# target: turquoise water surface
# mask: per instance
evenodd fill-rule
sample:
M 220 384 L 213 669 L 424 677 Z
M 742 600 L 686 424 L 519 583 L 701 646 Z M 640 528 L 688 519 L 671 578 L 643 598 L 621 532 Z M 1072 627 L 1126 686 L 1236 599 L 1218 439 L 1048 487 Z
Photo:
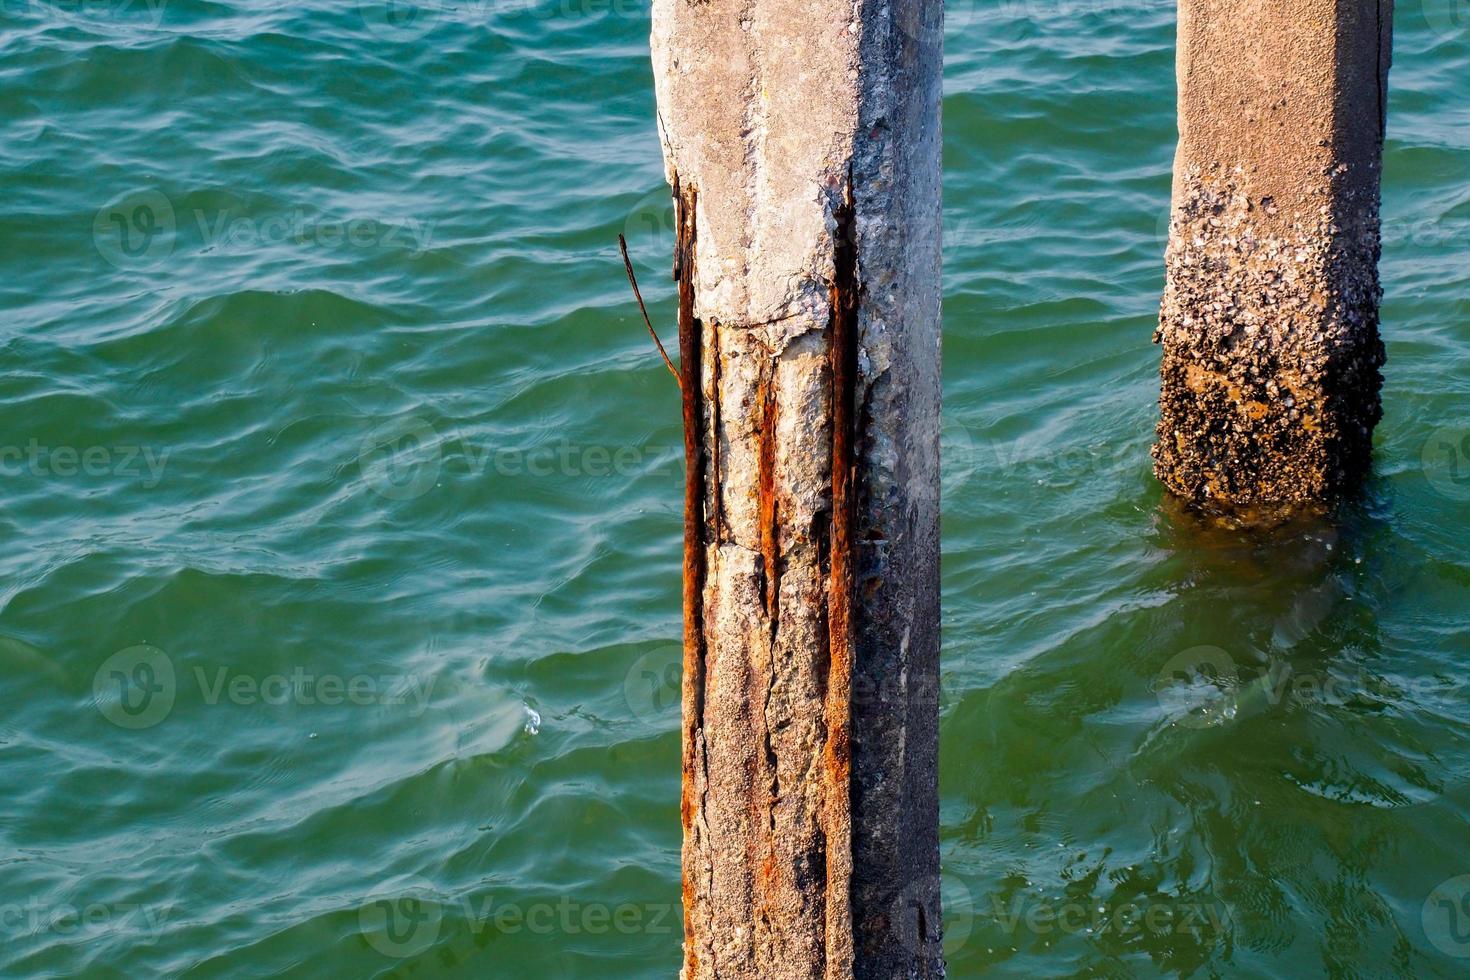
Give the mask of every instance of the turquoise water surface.
M 681 465 L 678 397 L 636 314 L 614 243 L 626 233 L 656 322 L 670 324 L 672 216 L 658 158 L 643 0 L 467 0 L 452 6 L 257 0 L 0 0 L 0 422 L 0 975 L 119 977 L 671 977 L 680 963 L 677 689 Z M 1173 5 L 1152 0 L 957 0 L 946 26 L 945 516 L 942 807 L 947 947 L 954 977 L 1455 977 L 1470 974 L 1470 108 L 1470 15 L 1462 0 L 1401 1 L 1385 170 L 1386 412 L 1368 492 L 1332 519 L 1257 535 L 1204 528 L 1165 501 L 1148 468 L 1159 355 L 1149 343 L 1161 288 L 1173 129 Z

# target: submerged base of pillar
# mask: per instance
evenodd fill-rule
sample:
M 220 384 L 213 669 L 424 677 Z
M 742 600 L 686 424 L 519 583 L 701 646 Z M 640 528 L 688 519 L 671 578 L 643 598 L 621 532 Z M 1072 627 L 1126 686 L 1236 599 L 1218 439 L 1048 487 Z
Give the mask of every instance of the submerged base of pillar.
M 1346 168 L 1322 178 L 1319 207 L 1308 209 L 1308 220 L 1284 221 L 1270 196 L 1252 199 L 1241 192 L 1237 174 L 1181 174 L 1176 192 L 1168 255 L 1168 280 L 1155 342 L 1163 344 L 1161 415 L 1153 455 L 1157 477 L 1175 494 L 1206 509 L 1278 511 L 1284 507 L 1330 500 L 1359 482 L 1371 466 L 1372 431 L 1379 420 L 1384 349 L 1378 333 L 1378 200 L 1359 200 L 1338 181 Z

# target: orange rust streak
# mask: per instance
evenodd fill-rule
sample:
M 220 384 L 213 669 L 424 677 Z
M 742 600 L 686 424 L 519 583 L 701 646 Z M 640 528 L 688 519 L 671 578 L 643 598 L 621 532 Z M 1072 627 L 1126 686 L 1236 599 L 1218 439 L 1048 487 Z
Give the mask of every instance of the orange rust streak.
M 779 624 L 780 557 L 779 552 L 779 513 L 775 488 L 777 399 L 775 393 L 775 366 L 773 360 L 763 368 L 759 391 L 760 407 L 758 469 L 758 502 L 761 548 L 765 589 L 764 597 L 771 635 L 775 637 Z
M 684 611 L 682 699 L 683 720 L 681 817 L 687 847 L 695 816 L 696 766 L 704 703 L 705 641 L 703 627 L 703 591 L 705 578 L 703 405 L 702 400 L 702 324 L 694 316 L 695 247 L 696 241 L 695 213 L 697 198 L 693 188 L 684 193 L 676 176 L 674 186 L 678 228 L 675 255 L 674 276 L 678 283 L 679 306 L 678 321 L 686 476 L 684 506 L 683 607 Z M 688 977 L 698 977 L 694 922 L 697 894 L 686 853 L 681 882 L 685 909 L 686 967 Z
M 827 951 L 851 950 L 851 753 L 850 740 L 854 602 L 855 422 L 858 291 L 851 181 L 843 205 L 836 211 L 835 274 L 830 289 L 831 319 L 829 361 L 832 380 L 832 507 L 828 609 L 829 657 L 825 712 L 827 734 L 823 763 L 829 789 L 823 828 L 828 848 L 826 896 Z M 827 961 L 825 973 L 830 977 L 850 976 L 851 963 Z M 831 934 L 833 927 L 846 931 L 845 941 L 839 941 Z

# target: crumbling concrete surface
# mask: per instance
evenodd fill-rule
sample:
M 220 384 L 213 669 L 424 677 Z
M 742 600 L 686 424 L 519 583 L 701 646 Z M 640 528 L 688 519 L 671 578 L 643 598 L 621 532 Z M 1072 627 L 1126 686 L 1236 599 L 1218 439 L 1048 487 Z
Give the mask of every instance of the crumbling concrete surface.
M 652 41 L 659 128 L 669 180 L 678 195 L 681 346 L 690 487 L 686 500 L 683 865 L 686 980 L 941 976 L 937 753 L 939 627 L 940 188 L 941 0 L 654 0 Z
M 1165 292 L 1156 342 L 1163 344 L 1161 412 L 1154 455 L 1157 476 L 1171 491 L 1210 510 L 1279 512 L 1295 505 L 1327 501 L 1355 485 L 1370 468 L 1372 432 L 1381 415 L 1379 394 L 1384 351 L 1379 335 L 1379 191 L 1393 0 L 1180 0 L 1178 54 L 1179 130 Z

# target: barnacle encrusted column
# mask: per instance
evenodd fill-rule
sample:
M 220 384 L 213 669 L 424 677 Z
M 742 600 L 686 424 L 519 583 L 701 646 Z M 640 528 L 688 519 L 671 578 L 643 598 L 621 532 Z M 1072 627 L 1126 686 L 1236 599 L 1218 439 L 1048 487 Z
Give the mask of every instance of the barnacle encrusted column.
M 937 792 L 940 329 L 940 116 L 942 27 L 941 0 L 654 0 L 652 45 L 661 139 L 677 208 L 682 378 L 686 425 L 683 875 L 686 980 L 941 976 Z
M 1378 328 L 1379 190 L 1393 11 L 1393 0 L 1180 0 L 1177 55 L 1179 144 L 1176 157 L 1166 287 L 1156 341 L 1163 344 L 1161 414 L 1154 454 L 1157 476 L 1170 490 L 1193 502 L 1234 509 L 1326 500 L 1355 483 L 1370 467 L 1372 429 L 1380 418 L 1382 348 Z

